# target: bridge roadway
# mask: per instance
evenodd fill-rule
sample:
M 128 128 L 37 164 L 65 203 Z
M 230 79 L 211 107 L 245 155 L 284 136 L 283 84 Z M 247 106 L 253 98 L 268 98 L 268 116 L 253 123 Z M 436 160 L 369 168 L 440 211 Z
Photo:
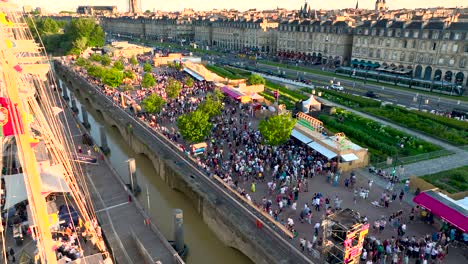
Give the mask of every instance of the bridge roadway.
M 102 160 L 100 152 L 92 154 L 100 156 L 98 165 L 83 165 L 82 167 L 96 214 L 115 261 L 120 264 L 127 263 L 129 264 L 150 263 L 146 260 L 151 259 L 153 263 L 158 260 L 165 264 L 168 263 L 178 264 L 183 262 L 166 239 L 154 225 L 148 226 L 144 226 L 144 220 L 148 217 L 135 197 L 129 203 L 129 197 L 130 193 L 116 172 L 111 166 L 107 159 Z M 84 128 L 77 119 L 74 118 L 71 111 L 64 102 L 64 111 L 59 116 L 64 124 L 69 125 L 65 129 L 69 131 L 74 142 L 74 146 L 82 145 L 81 136 L 86 133 Z M 141 252 L 132 233 L 136 236 L 143 245 L 148 254 L 145 257 Z M 88 150 L 84 145 L 83 148 L 84 154 Z
M 255 238 L 258 243 L 256 250 L 265 250 L 268 256 L 271 256 L 271 260 L 265 263 L 289 263 L 293 264 L 310 263 L 314 263 L 310 258 L 306 256 L 293 245 L 290 240 L 283 235 L 276 226 L 248 205 L 241 202 L 232 194 L 227 191 L 219 185 L 205 173 L 201 171 L 196 163 L 182 154 L 178 147 L 167 139 L 161 134 L 149 128 L 145 123 L 135 118 L 116 104 L 108 97 L 104 95 L 99 87 L 90 84 L 95 90 L 95 95 L 104 99 L 107 103 L 101 106 L 103 110 L 112 112 L 112 118 L 119 119 L 124 123 L 132 124 L 133 128 L 133 134 L 138 135 L 147 144 L 150 149 L 163 153 L 163 157 L 159 158 L 172 162 L 176 166 L 178 171 L 190 176 L 202 192 L 211 200 L 216 201 L 216 208 L 226 214 L 229 219 L 234 220 L 236 225 L 241 226 L 245 234 L 236 234 L 239 236 L 251 236 Z M 255 224 L 257 220 L 263 221 L 263 229 L 256 228 Z

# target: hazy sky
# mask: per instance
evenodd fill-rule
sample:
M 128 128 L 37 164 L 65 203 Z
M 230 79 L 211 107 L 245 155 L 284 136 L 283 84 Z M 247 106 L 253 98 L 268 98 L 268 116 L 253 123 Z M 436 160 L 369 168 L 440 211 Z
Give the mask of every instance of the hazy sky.
M 141 0 L 142 10 L 162 10 L 166 11 L 181 10 L 185 8 L 192 8 L 196 10 L 210 10 L 214 8 L 234 8 L 242 11 L 251 8 L 256 8 L 259 10 L 281 7 L 289 9 L 297 9 L 304 4 L 304 0 L 215 0 Z M 128 11 L 128 0 L 9 0 L 17 3 L 20 7 L 24 5 L 29 5 L 33 7 L 41 7 L 50 12 L 57 12 L 63 10 L 76 11 L 77 5 L 116 5 L 119 11 Z M 407 8 L 444 6 L 445 7 L 467 6 L 467 0 L 387 0 L 390 9 Z M 309 0 L 311 7 L 319 9 L 333 9 L 354 7 L 357 0 Z M 374 8 L 375 0 L 359 0 L 359 8 Z

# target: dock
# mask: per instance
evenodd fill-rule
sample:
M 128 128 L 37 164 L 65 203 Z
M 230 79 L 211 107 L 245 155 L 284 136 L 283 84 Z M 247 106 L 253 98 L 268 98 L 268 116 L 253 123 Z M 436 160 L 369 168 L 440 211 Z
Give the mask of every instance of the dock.
M 103 235 L 108 244 L 109 250 L 112 254 L 114 259 L 114 263 L 133 263 L 137 264 L 142 263 L 157 263 L 158 260 L 163 264 L 169 263 L 180 264 L 184 262 L 155 225 L 149 221 L 149 217 L 139 202 L 128 189 L 117 173 L 112 167 L 106 157 L 100 151 L 96 152 L 93 149 L 92 154 L 98 157 L 98 164 L 83 164 L 82 168 L 87 182 L 89 193 L 93 202 L 96 215 L 103 231 Z M 85 154 L 88 149 L 82 145 L 81 139 L 83 134 L 87 133 L 83 125 L 74 117 L 71 108 L 67 107 L 59 115 L 62 120 L 67 120 L 72 138 L 76 146 L 81 145 Z M 67 105 L 65 101 L 63 106 Z

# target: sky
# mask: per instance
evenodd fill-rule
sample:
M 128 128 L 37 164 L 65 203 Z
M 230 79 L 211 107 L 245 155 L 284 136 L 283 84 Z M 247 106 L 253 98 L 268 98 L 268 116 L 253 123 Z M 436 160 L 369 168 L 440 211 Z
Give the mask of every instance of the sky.
M 233 8 L 241 11 L 253 8 L 258 10 L 271 9 L 278 7 L 289 9 L 298 9 L 304 4 L 304 0 L 220 0 L 160 0 L 141 0 L 142 11 L 149 10 L 158 10 L 169 11 L 182 10 L 185 8 L 192 8 L 196 10 L 210 10 L 214 8 L 220 9 L 225 8 L 229 9 Z M 48 12 L 58 12 L 63 10 L 72 11 L 76 11 L 77 5 L 116 5 L 120 12 L 128 11 L 128 0 L 9 0 L 16 3 L 21 7 L 25 5 L 29 5 L 33 7 L 40 7 L 44 9 Z M 466 0 L 387 0 L 387 4 L 390 9 L 428 7 L 435 7 L 439 6 L 448 7 L 455 7 L 468 6 Z M 356 0 L 308 0 L 311 7 L 319 9 L 332 9 L 351 8 L 356 6 Z M 359 8 L 374 9 L 375 0 L 359 0 Z

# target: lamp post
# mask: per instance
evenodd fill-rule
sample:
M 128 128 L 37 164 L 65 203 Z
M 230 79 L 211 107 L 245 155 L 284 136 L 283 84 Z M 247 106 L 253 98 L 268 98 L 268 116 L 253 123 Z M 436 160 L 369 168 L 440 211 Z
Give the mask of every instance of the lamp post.
M 429 99 L 425 97 L 422 95 L 420 95 L 416 94 L 416 96 L 412 98 L 414 102 L 418 102 L 418 110 L 421 111 L 421 106 L 424 101 L 425 106 L 426 105 L 430 104 L 429 103 Z
M 404 148 L 404 144 L 400 142 L 398 145 L 395 158 L 394 160 L 394 164 L 392 172 L 392 176 L 391 181 L 394 182 L 396 175 L 396 168 L 398 164 L 399 151 Z

